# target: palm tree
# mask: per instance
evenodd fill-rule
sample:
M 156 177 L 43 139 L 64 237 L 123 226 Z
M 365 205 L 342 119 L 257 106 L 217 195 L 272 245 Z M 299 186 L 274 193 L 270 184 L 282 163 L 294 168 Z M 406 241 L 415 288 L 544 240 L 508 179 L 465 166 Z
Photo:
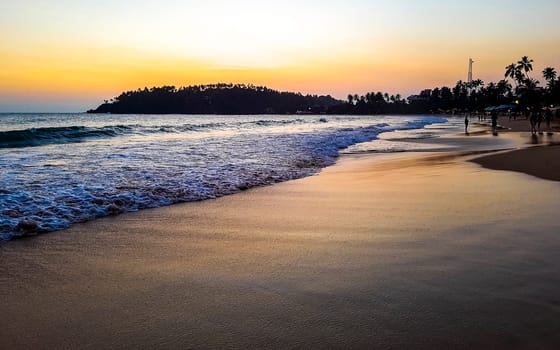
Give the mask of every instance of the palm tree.
M 349 94 L 347 98 L 348 98 L 348 103 L 352 105 L 353 103 L 353 95 L 351 94 Z
M 511 95 L 512 89 L 511 83 L 510 85 L 507 81 L 508 80 L 500 80 L 497 84 L 496 86 L 498 91 L 500 95 L 505 96 Z
M 519 70 L 517 66 L 513 63 L 512 63 L 504 68 L 506 71 L 504 77 L 507 78 L 511 78 L 515 80 L 518 74 L 517 73 Z
M 477 79 L 472 81 L 471 80 L 469 88 L 473 89 L 475 91 L 479 90 L 477 89 L 484 86 L 484 82 L 481 79 Z
M 540 82 L 535 79 L 531 78 L 527 78 L 524 82 L 525 87 L 529 90 L 535 90 Z
M 557 73 L 554 68 L 550 67 L 546 67 L 542 72 L 544 78 L 548 83 L 548 87 L 550 88 L 553 86 L 554 82 L 556 79 Z
M 453 91 L 454 98 L 457 100 L 462 98 L 466 98 L 467 94 L 467 88 L 468 83 L 462 81 L 462 80 L 458 80 L 456 84 L 452 91 Z
M 504 77 L 507 78 L 511 78 L 515 82 L 517 86 L 521 84 L 521 83 L 525 77 L 519 64 L 517 65 L 513 63 L 511 63 L 511 64 L 505 67 L 506 71 Z
M 535 79 L 531 78 L 527 78 L 522 81 L 522 82 L 516 89 L 516 94 L 518 95 L 522 95 L 530 91 L 534 91 L 536 90 L 539 83 L 540 82 Z
M 523 80 L 522 84 L 516 88 L 516 95 L 518 96 L 519 100 L 521 106 L 533 108 L 538 106 L 540 98 L 540 96 L 538 92 L 537 87 L 539 83 L 536 79 L 528 78 Z
M 530 78 L 528 73 L 533 70 L 533 65 L 532 67 L 533 60 L 528 58 L 528 56 L 524 56 L 518 61 L 518 65 L 517 67 L 521 70 L 519 71 L 523 71 L 527 78 Z

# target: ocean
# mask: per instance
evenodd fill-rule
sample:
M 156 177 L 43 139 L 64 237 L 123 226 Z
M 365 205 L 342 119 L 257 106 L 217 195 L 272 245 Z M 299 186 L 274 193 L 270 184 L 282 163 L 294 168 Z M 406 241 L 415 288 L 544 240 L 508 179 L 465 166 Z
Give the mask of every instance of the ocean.
M 407 137 L 429 138 L 435 135 L 425 126 L 448 122 L 445 118 L 433 116 L 365 116 L 257 115 L 228 116 L 212 115 L 96 115 L 82 114 L 0 114 L 0 240 L 9 240 L 15 237 L 64 229 L 74 224 L 109 215 L 169 205 L 174 203 L 205 200 L 235 193 L 246 189 L 314 175 L 323 168 L 334 163 L 340 152 L 392 152 L 405 151 L 401 142 L 397 148 L 387 140 L 369 144 L 366 151 L 359 144 L 377 139 L 383 132 L 408 130 Z

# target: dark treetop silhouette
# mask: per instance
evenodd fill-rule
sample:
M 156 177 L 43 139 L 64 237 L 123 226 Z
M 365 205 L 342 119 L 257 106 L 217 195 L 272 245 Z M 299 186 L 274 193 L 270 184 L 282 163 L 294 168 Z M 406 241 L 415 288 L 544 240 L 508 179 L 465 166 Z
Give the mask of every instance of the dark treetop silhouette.
M 146 88 L 125 92 L 111 100 L 88 112 L 93 113 L 148 113 L 167 114 L 173 113 L 180 114 L 282 114 L 303 112 L 308 113 L 324 113 L 331 106 L 343 103 L 329 96 L 305 95 L 289 92 L 281 92 L 264 87 L 240 84 L 221 84 L 191 86 L 178 88 L 172 86 L 154 87 L 150 89 Z

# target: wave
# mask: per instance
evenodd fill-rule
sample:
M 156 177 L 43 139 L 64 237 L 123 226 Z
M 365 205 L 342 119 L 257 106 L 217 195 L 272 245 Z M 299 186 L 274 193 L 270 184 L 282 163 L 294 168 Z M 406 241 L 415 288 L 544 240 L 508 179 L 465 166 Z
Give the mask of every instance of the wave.
M 152 125 L 148 126 L 138 125 L 115 125 L 98 127 L 76 126 L 32 128 L 23 130 L 0 131 L 0 148 L 17 148 L 32 147 L 55 144 L 77 143 L 91 140 L 109 138 L 137 134 L 141 135 L 161 133 L 177 133 L 202 132 L 214 129 L 234 129 L 250 127 L 266 127 L 305 123 L 306 121 L 302 119 L 297 119 L 293 120 L 262 120 L 246 122 L 217 122 L 192 124 L 172 125 Z
M 262 120 L 247 122 L 244 124 L 248 124 L 260 126 L 278 126 L 283 125 L 296 124 L 310 122 L 303 119 L 290 119 L 288 120 Z
M 32 129 L 6 131 L 0 132 L 0 148 L 18 148 L 39 146 L 52 144 L 75 143 L 93 139 L 114 137 L 131 133 L 134 128 L 130 126 L 119 125 L 115 126 L 91 127 L 79 126 L 57 127 L 31 128 Z
M 69 147 L 54 147 L 29 151 L 33 156 L 32 162 L 25 157 L 0 158 L 0 174 L 5 180 L 0 192 L 0 241 L 27 235 L 64 229 L 75 223 L 110 215 L 169 205 L 174 203 L 195 201 L 224 196 L 257 186 L 262 186 L 312 175 L 334 162 L 341 151 L 353 145 L 377 139 L 381 132 L 416 129 L 429 124 L 445 122 L 442 118 L 426 117 L 402 122 L 397 120 L 387 123 L 373 123 L 364 116 L 361 123 L 339 123 L 333 117 L 326 126 L 315 124 L 318 118 L 308 120 L 314 127 L 289 129 L 278 132 L 244 132 L 248 129 L 269 127 L 262 124 L 277 125 L 300 123 L 297 119 L 272 118 L 248 121 L 244 120 L 209 123 L 178 123 L 174 125 L 163 120 L 150 125 L 151 120 L 141 124 L 95 127 L 40 128 L 18 131 L 0 132 L 0 147 L 7 143 L 12 147 L 60 142 L 78 142 L 92 138 L 104 138 L 122 135 L 141 135 L 159 133 L 186 133 L 220 129 L 240 129 L 239 133 L 228 133 L 225 138 L 211 134 L 207 138 L 155 139 L 148 137 L 146 141 L 122 142 L 117 147 L 111 143 L 94 144 L 95 152 L 84 152 L 82 157 L 69 157 Z

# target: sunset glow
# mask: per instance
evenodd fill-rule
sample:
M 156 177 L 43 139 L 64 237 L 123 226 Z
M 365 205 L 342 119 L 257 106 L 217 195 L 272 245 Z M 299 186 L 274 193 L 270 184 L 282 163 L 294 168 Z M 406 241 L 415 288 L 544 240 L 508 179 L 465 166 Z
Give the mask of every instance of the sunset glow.
M 547 66 L 560 67 L 560 23 L 557 19 L 560 3 L 555 0 L 535 0 L 528 5 L 519 1 L 414 1 L 410 0 L 380 1 L 287 1 L 271 3 L 263 1 L 131 1 L 127 0 L 107 1 L 30 0 L 25 2 L 1 1 L 0 9 L 0 111 L 84 111 L 126 90 L 147 86 L 200 84 L 220 82 L 252 83 L 277 89 L 331 95 L 342 99 L 348 94 L 379 90 L 407 95 L 424 88 L 453 84 L 466 78 L 468 57 L 475 59 L 474 76 L 485 81 L 502 79 L 505 66 L 525 54 L 534 59 L 536 74 Z

